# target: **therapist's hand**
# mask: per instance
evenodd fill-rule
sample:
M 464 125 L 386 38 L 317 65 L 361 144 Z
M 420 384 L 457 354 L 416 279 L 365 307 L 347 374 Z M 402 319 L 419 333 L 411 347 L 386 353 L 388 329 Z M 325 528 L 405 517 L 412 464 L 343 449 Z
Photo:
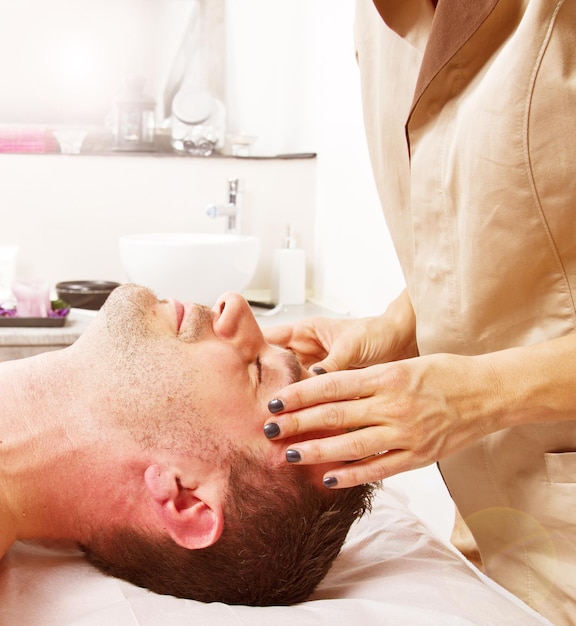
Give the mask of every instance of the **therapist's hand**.
M 384 314 L 376 317 L 355 319 L 309 318 L 290 326 L 263 329 L 264 338 L 269 342 L 291 350 L 297 355 L 303 365 L 316 373 L 321 373 L 356 368 L 362 368 L 380 363 L 416 356 L 418 352 L 416 344 L 416 326 L 414 313 L 408 293 L 405 289 L 388 307 Z
M 311 318 L 300 321 L 291 326 L 283 326 L 262 329 L 267 342 L 286 348 L 295 353 L 304 367 L 322 371 L 333 371 L 364 367 L 405 357 L 407 355 L 404 345 L 400 345 L 395 330 L 383 316 L 371 318 L 353 319 Z
M 286 453 L 287 461 L 305 464 L 342 462 L 323 477 L 326 487 L 346 487 L 380 480 L 400 472 L 422 467 L 464 448 L 488 433 L 498 430 L 501 411 L 497 380 L 488 358 L 438 354 L 368 367 L 364 369 L 335 372 L 309 378 L 281 389 L 268 406 L 273 415 L 268 420 L 264 431 L 267 437 L 274 440 L 302 435 L 314 431 L 345 433 L 291 444 Z

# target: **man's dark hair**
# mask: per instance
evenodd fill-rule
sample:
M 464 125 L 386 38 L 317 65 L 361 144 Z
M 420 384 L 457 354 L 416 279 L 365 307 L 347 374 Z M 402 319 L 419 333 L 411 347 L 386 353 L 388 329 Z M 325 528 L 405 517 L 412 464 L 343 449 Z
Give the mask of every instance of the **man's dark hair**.
M 202 601 L 259 606 L 294 604 L 306 600 L 326 574 L 340 550 L 352 523 L 370 509 L 373 486 L 365 485 L 346 489 L 332 490 L 312 485 L 305 469 L 288 466 L 273 468 L 263 466 L 262 462 L 238 452 L 231 466 L 229 485 L 225 500 L 223 533 L 216 543 L 204 549 L 190 550 L 179 546 L 169 538 L 152 537 L 131 529 L 116 530 L 108 537 L 94 532 L 94 540 L 81 547 L 92 564 L 102 571 L 158 593 Z

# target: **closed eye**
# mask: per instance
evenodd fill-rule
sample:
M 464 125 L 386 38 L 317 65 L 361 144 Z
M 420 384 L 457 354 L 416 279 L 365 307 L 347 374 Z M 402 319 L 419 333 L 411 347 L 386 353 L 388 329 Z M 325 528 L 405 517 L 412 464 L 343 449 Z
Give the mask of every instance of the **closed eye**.
M 288 350 L 281 349 L 281 355 L 282 359 L 275 370 L 280 374 L 283 373 L 285 378 L 282 382 L 282 385 L 289 385 L 302 379 L 302 367 L 300 362 L 294 353 Z M 264 367 L 259 355 L 256 358 L 254 363 L 257 371 L 257 380 L 258 386 L 262 384 L 264 373 Z M 266 374 L 269 374 L 268 369 Z
M 257 380 L 259 385 L 261 384 L 262 380 L 262 364 L 259 356 L 257 356 L 255 362 L 257 370 Z

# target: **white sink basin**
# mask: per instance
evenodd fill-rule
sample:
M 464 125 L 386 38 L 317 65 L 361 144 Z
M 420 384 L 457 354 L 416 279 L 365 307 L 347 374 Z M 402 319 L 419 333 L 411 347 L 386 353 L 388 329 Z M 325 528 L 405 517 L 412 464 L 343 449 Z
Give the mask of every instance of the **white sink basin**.
M 161 298 L 175 298 L 181 301 L 189 301 L 212 306 L 219 296 L 226 291 L 240 292 L 248 286 L 255 272 L 259 257 L 260 243 L 257 237 L 244 235 L 197 233 L 157 233 L 153 234 L 136 234 L 121 236 L 119 240 L 121 263 L 128 281 L 150 287 Z

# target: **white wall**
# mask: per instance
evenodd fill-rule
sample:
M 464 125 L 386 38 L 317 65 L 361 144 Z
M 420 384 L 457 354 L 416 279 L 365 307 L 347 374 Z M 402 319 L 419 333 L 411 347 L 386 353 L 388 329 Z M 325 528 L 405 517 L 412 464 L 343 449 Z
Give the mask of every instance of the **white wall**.
M 227 178 L 239 178 L 243 216 L 243 232 L 259 236 L 262 241 L 260 263 L 252 285 L 253 290 L 269 288 L 272 247 L 284 234 L 286 222 L 290 220 L 301 243 L 311 258 L 313 253 L 314 205 L 316 160 L 267 161 L 228 159 L 197 159 L 166 156 L 0 155 L 0 243 L 16 243 L 20 245 L 17 269 L 19 277 L 45 277 L 53 284 L 65 280 L 127 280 L 121 269 L 118 245 L 118 235 L 140 232 L 225 232 L 226 218 L 209 219 L 204 210 L 210 204 L 227 202 Z M 312 266 L 308 280 L 313 281 Z
M 310 265 L 309 280 L 316 300 L 336 310 L 358 315 L 379 313 L 401 288 L 402 281 L 378 204 L 365 146 L 352 37 L 354 0 L 227 0 L 227 51 L 228 75 L 226 94 L 230 129 L 258 134 L 255 152 L 270 154 L 305 151 L 318 152 L 316 161 L 237 161 L 230 159 L 188 159 L 135 156 L 99 157 L 0 155 L 0 242 L 21 241 L 20 268 L 28 273 L 46 272 L 51 280 L 91 278 L 114 279 L 121 276 L 114 238 L 121 231 L 209 228 L 192 222 L 194 212 L 224 197 L 226 178 L 240 174 L 245 179 L 247 226 L 263 235 L 266 252 L 253 287 L 264 288 L 268 285 L 268 251 L 278 243 L 287 220 L 294 222 L 301 244 L 306 248 Z
M 314 292 L 319 301 L 337 310 L 359 315 L 379 313 L 403 287 L 403 280 L 379 206 L 366 149 L 353 38 L 354 0 L 293 0 L 288 3 L 277 0 L 227 0 L 227 47 L 229 124 L 235 129 L 259 135 L 255 149 L 270 154 L 281 152 L 312 150 L 318 152 L 314 268 Z
M 369 162 L 363 126 L 357 65 L 355 60 L 352 33 L 354 0 L 316 0 L 309 5 L 313 11 L 312 19 L 316 25 L 312 39 L 315 62 L 313 107 L 319 154 L 318 165 L 316 239 L 316 291 L 325 302 L 337 308 L 341 306 L 355 315 L 369 315 L 379 313 L 403 289 L 403 280 L 381 211 Z

